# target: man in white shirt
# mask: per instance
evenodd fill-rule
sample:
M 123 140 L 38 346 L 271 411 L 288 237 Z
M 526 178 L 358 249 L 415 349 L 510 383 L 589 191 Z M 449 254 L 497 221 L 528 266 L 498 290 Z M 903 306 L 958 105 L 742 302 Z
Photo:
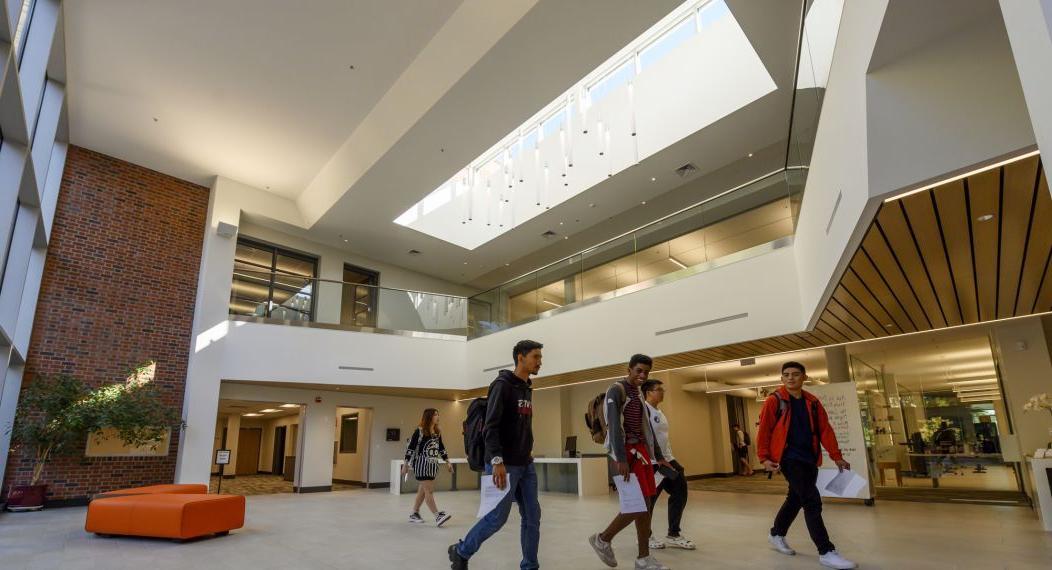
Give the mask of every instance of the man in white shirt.
M 642 386 L 649 420 L 654 434 L 665 458 L 675 470 L 670 472 L 667 468 L 662 468 L 655 473 L 659 480 L 656 494 L 650 505 L 652 511 L 662 491 L 669 493 L 668 532 L 664 540 L 651 536 L 650 541 L 650 549 L 658 549 L 672 547 L 693 550 L 697 547 L 694 542 L 680 535 L 680 524 L 688 497 L 688 490 L 683 466 L 675 459 L 669 443 L 669 425 L 666 417 L 659 407 L 664 398 L 665 390 L 661 381 L 649 378 Z

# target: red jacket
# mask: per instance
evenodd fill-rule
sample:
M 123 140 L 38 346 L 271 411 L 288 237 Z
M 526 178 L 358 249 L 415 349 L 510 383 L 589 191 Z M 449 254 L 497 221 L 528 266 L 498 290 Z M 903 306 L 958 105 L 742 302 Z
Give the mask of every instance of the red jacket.
M 760 422 L 757 440 L 757 453 L 760 461 L 769 460 L 780 463 L 786 445 L 792 406 L 788 404 L 790 395 L 784 386 L 774 393 L 767 397 L 760 414 Z M 811 422 L 812 432 L 819 435 L 814 440 L 814 449 L 818 465 L 822 464 L 822 456 L 819 444 L 826 449 L 833 460 L 842 459 L 834 431 L 830 425 L 826 411 L 816 396 L 804 391 L 803 396 L 806 400 L 808 415 L 806 421 Z M 779 397 L 787 402 L 780 419 L 776 419 L 779 406 Z M 814 425 L 814 410 L 817 406 L 818 427 Z

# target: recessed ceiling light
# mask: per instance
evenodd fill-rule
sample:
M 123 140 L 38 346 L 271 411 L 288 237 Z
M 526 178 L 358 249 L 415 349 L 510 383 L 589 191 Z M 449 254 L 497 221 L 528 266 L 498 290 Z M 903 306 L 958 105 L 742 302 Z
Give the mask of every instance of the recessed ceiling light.
M 271 413 L 280 411 L 279 409 L 270 408 L 266 409 L 260 410 L 260 413 Z
M 645 205 L 648 203 L 645 201 L 641 201 L 641 205 Z
M 593 208 L 597 205 L 594 203 L 590 203 L 589 206 L 589 208 Z
M 656 177 L 652 177 L 651 179 L 652 183 L 654 181 L 656 181 Z
M 510 263 L 505 263 L 506 268 L 507 267 L 510 266 Z
M 753 153 L 748 153 L 748 157 L 750 158 L 753 157 Z
M 263 414 L 257 413 L 244 413 L 246 414 L 242 414 L 242 416 L 247 417 L 258 417 L 262 415 Z
M 468 262 L 466 261 L 462 263 L 465 265 L 468 265 Z
M 560 221 L 559 224 L 560 226 L 565 224 L 563 223 L 565 222 Z
M 297 404 L 284 404 L 279 407 L 283 408 L 297 408 L 300 406 Z
M 991 220 L 995 217 L 991 214 L 985 214 L 975 218 L 979 222 L 986 222 Z
M 893 324 L 888 323 L 888 324 L 883 325 L 887 328 L 893 328 L 896 326 Z
M 343 240 L 345 243 L 349 243 L 349 240 L 348 239 L 344 239 Z

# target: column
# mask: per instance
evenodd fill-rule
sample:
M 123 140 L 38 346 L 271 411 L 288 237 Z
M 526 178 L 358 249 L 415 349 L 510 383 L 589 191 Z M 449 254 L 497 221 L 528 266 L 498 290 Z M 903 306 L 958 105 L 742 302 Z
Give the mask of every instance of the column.
M 1024 411 L 1023 407 L 1027 400 L 1035 394 L 1052 392 L 1049 380 L 1052 376 L 1052 362 L 1041 317 L 999 322 L 994 327 L 994 348 L 998 356 L 1004 395 L 1004 406 L 1011 421 L 1013 432 L 1010 437 L 1005 425 L 998 426 L 1005 461 L 1023 461 L 1022 456 L 1033 453 L 1037 448 L 1046 446 L 1052 438 L 1052 415 L 1047 412 Z M 1001 423 L 1007 419 L 998 417 Z M 1046 327 L 1052 329 L 1046 322 Z
M 827 370 L 827 374 L 829 382 L 846 382 L 852 380 L 846 346 L 839 346 L 829 347 L 824 349 L 826 360 Z
M 1052 75 L 1049 71 L 1052 67 L 1052 0 L 1000 0 L 1001 9 L 1034 132 L 1039 147 L 1043 152 L 1052 149 Z
M 297 458 L 297 474 L 293 490 L 301 492 L 331 491 L 332 477 L 336 408 L 335 403 L 323 402 L 308 403 L 301 415 L 300 439 L 302 443 Z

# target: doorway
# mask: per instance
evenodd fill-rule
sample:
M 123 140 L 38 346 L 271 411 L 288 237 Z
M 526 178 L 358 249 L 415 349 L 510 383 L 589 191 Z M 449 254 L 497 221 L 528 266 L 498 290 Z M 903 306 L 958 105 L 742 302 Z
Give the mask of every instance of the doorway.
M 259 466 L 260 446 L 262 438 L 262 430 L 258 428 L 239 428 L 237 459 L 235 475 L 255 475 L 259 470 Z
M 287 426 L 278 426 L 274 428 L 274 447 L 271 470 L 272 474 L 277 475 L 283 475 L 284 471 L 285 451 L 285 447 L 287 432 Z
M 343 287 L 341 309 L 341 324 L 366 327 L 377 327 L 377 322 L 379 273 L 375 271 L 345 263 L 343 271 Z

